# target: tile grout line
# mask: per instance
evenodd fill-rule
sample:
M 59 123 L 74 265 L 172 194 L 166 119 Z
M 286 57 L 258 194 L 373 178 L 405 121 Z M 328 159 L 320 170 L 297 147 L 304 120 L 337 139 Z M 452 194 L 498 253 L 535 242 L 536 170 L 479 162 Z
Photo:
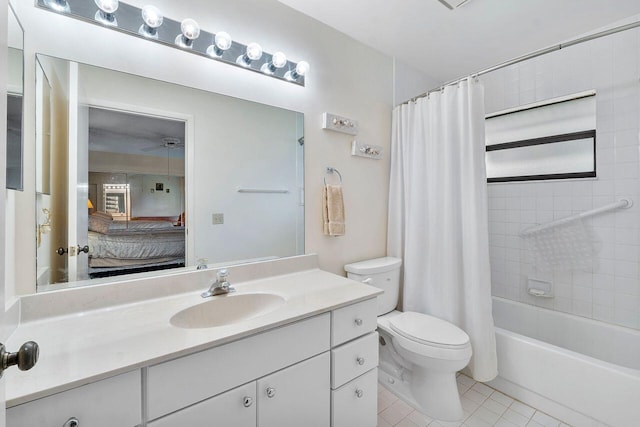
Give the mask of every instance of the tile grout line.
M 463 404 L 464 418 L 459 422 L 445 422 L 433 419 L 417 411 L 379 383 L 378 403 L 386 403 L 385 407 L 378 407 L 378 423 L 385 427 L 390 426 L 408 427 L 443 426 L 466 426 L 470 427 L 493 426 L 499 425 L 503 427 L 519 426 L 544 427 L 570 427 L 564 423 L 537 409 L 482 383 L 477 382 L 461 373 L 457 380 L 458 388 Z M 419 425 L 414 422 L 416 415 L 422 420 Z M 465 401 L 470 403 L 472 409 L 465 409 Z M 400 409 L 407 414 L 393 412 Z M 503 417 L 508 413 L 511 419 Z M 470 399 L 467 394 L 475 396 Z M 388 410 L 397 405 L 393 411 Z M 534 419 L 540 413 L 538 420 Z M 518 422 L 514 418 L 519 418 Z

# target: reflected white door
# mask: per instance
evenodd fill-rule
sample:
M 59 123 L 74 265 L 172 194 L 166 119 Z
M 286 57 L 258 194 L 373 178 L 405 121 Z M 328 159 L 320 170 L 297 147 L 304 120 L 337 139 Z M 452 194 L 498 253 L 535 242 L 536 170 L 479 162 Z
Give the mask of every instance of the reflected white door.
M 74 62 L 69 62 L 69 111 L 68 186 L 68 278 L 69 282 L 88 279 L 88 254 L 77 250 L 88 244 L 88 149 L 89 127 L 89 107 L 80 103 L 79 84 L 79 75 L 78 64 Z

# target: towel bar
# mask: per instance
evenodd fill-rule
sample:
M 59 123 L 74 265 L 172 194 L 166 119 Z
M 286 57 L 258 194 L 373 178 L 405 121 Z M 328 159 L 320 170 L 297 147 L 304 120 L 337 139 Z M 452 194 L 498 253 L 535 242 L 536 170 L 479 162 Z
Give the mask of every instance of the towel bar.
M 336 169 L 332 167 L 327 167 L 326 169 L 326 173 L 329 174 L 335 173 L 339 176 L 340 184 L 342 184 L 342 176 L 340 172 Z M 327 185 L 326 178 L 325 176 L 324 179 L 324 184 Z

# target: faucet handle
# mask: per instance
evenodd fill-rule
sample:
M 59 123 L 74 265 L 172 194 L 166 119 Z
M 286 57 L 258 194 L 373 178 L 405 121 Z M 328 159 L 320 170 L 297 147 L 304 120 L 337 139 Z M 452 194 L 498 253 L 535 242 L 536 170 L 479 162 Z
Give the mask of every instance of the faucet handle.
M 217 281 L 220 282 L 226 282 L 229 274 L 227 269 L 222 269 L 217 272 Z

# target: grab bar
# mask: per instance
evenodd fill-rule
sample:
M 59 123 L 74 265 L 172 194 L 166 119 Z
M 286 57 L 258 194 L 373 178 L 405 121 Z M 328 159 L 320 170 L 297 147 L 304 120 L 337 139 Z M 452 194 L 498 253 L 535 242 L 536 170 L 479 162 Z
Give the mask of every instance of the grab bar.
M 555 227 L 580 219 L 596 215 L 605 212 L 621 208 L 629 208 L 634 205 L 632 199 L 628 198 L 623 198 L 616 202 L 604 206 L 556 220 L 548 223 L 527 228 L 521 232 L 520 236 L 525 236 L 544 230 Z

